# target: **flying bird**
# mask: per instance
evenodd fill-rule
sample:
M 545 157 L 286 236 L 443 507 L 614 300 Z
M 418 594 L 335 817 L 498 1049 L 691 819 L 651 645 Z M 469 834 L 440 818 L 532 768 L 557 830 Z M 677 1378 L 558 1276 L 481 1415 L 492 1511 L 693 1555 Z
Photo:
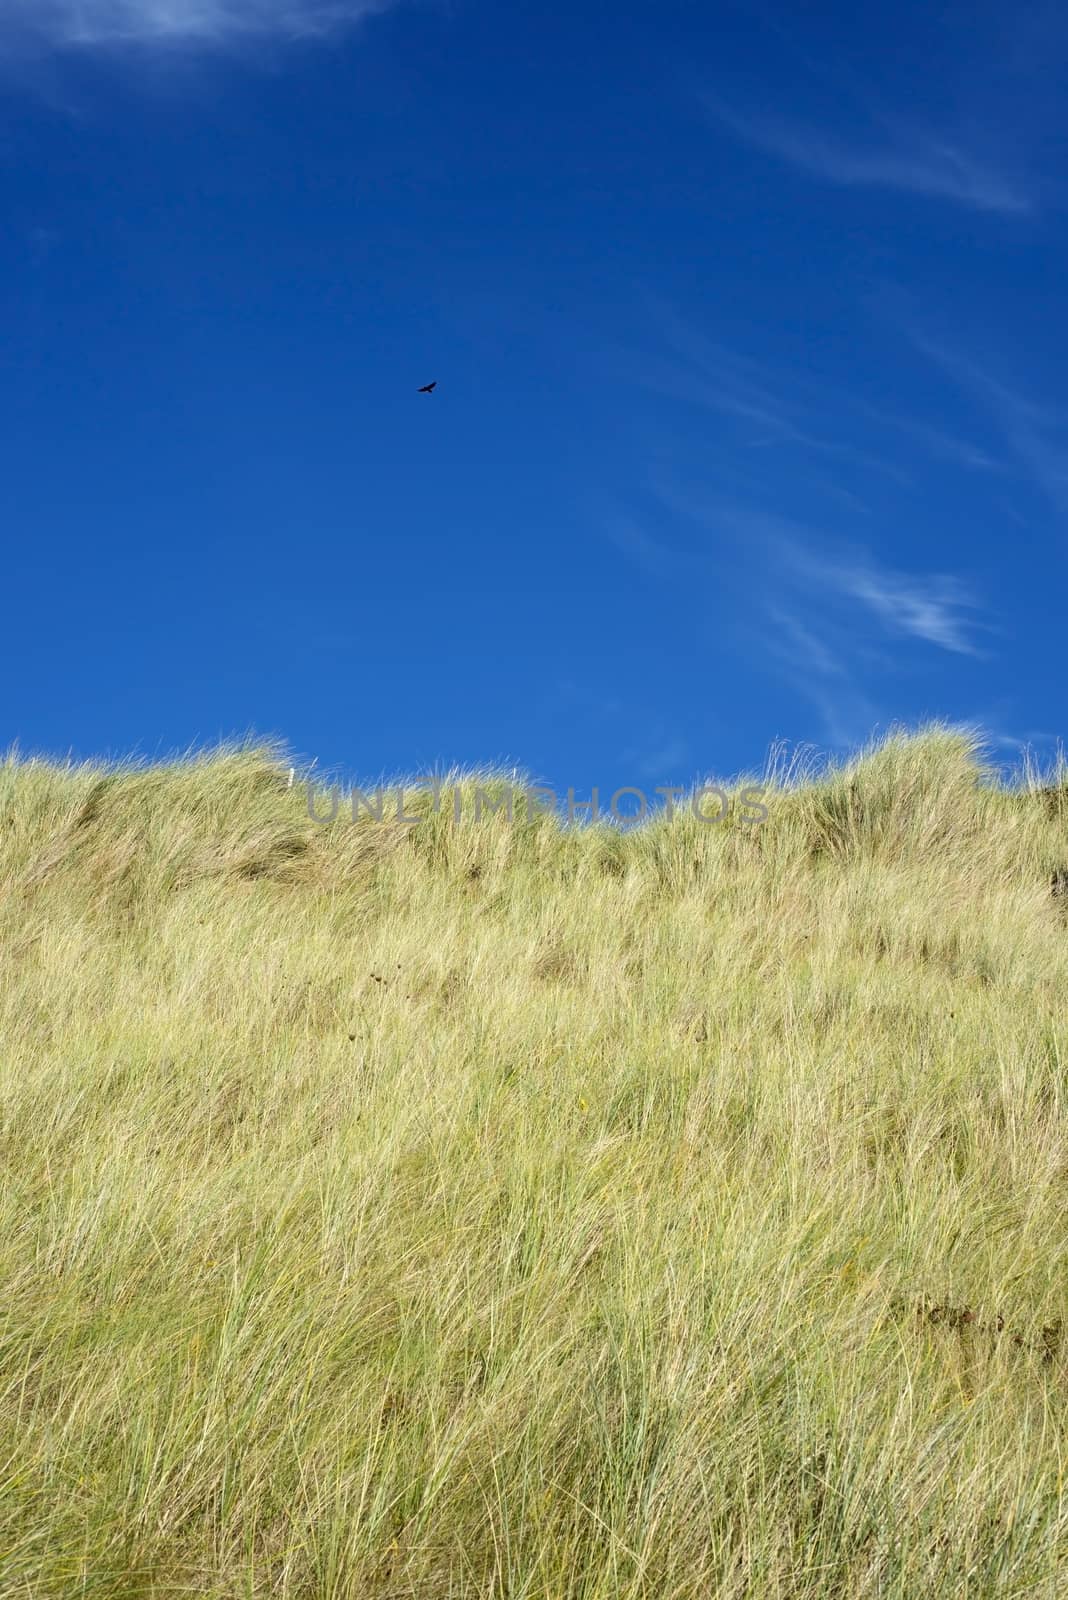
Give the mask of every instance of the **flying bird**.
M 432 393 L 436 386 L 436 380 L 422 387 L 417 391 L 420 393 Z

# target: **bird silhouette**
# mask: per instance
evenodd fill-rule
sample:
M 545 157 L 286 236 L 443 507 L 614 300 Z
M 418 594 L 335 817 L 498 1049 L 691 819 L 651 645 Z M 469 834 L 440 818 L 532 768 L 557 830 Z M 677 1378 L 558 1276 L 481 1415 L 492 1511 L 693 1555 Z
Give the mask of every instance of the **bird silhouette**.
M 417 391 L 420 393 L 432 393 L 436 386 L 436 380 L 422 387 Z

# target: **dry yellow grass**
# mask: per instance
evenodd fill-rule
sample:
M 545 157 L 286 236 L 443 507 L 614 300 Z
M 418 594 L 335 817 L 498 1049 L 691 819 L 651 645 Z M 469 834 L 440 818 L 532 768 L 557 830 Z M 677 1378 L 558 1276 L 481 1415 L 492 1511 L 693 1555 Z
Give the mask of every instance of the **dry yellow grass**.
M 1066 1595 L 1068 1312 L 1068 927 L 1049 878 L 1068 864 L 1068 790 L 1035 795 L 987 786 L 972 739 L 935 727 L 894 737 L 830 777 L 775 781 L 766 824 L 705 826 L 684 813 L 626 833 L 443 815 L 411 827 L 313 822 L 280 754 L 249 748 L 145 770 L 66 769 L 12 759 L 0 770 L 0 1195 L 0 1594 L 10 1596 L 569 1600 Z

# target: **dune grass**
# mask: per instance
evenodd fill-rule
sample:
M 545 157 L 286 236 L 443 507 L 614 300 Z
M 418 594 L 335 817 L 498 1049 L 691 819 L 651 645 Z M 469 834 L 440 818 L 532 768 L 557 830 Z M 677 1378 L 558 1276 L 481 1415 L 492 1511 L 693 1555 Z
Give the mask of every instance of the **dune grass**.
M 1068 923 L 1050 877 L 1068 866 L 1068 786 L 1013 792 L 990 782 L 975 738 L 934 725 L 887 741 L 824 776 L 771 775 L 766 823 L 705 826 L 685 811 L 626 832 L 505 818 L 316 824 L 278 751 L 246 748 L 144 769 L 66 768 L 12 758 L 0 770 L 0 1595 L 113 1600 L 153 1596 L 566 1600 L 1066 1595 L 1068 1587 Z

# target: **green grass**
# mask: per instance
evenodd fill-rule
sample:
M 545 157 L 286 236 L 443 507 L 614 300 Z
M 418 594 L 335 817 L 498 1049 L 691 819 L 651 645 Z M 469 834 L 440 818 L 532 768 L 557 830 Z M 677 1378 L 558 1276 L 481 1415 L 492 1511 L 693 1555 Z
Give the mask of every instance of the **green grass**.
M 407 829 L 364 821 L 315 825 L 280 752 L 240 748 L 155 768 L 67 769 L 13 758 L 0 768 L 0 1594 L 6 1597 L 276 1597 L 557 1600 L 1068 1595 L 1068 1090 L 1068 924 L 1050 874 L 1068 867 L 1068 787 L 1013 791 L 990 783 L 974 738 L 936 726 L 892 737 L 837 772 L 772 775 L 765 824 L 705 826 L 685 812 L 626 832 L 444 814 Z

